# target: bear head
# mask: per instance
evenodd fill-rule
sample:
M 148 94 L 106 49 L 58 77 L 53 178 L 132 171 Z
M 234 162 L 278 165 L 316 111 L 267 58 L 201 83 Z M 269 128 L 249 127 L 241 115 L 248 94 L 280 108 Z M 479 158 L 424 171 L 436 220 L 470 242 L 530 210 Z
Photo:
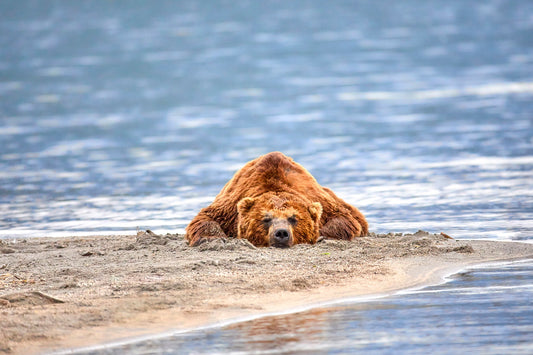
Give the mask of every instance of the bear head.
M 319 224 L 322 213 L 322 205 L 317 202 L 310 202 L 296 195 L 284 192 L 279 193 L 269 192 L 255 198 L 247 197 L 240 200 L 237 205 L 238 213 L 238 238 L 246 239 L 256 246 L 290 247 L 295 244 L 304 243 L 316 243 L 319 237 Z

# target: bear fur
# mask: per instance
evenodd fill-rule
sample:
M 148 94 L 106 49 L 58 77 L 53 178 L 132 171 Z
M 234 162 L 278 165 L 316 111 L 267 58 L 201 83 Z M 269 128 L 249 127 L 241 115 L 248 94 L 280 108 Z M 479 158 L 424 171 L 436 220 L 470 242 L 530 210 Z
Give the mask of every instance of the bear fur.
M 330 189 L 320 186 L 311 174 L 302 166 L 280 152 L 272 152 L 249 162 L 237 172 L 216 197 L 212 204 L 202 209 L 186 228 L 186 239 L 191 246 L 196 246 L 210 239 L 217 238 L 241 238 L 246 239 L 256 246 L 270 246 L 287 247 L 301 243 L 315 244 L 320 236 L 326 238 L 350 240 L 368 234 L 368 223 L 361 212 L 335 195 Z

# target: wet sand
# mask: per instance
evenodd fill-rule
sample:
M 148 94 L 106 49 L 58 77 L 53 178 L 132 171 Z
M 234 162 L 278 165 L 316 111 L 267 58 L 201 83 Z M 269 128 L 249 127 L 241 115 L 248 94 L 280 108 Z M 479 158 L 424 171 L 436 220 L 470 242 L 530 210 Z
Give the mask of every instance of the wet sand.
M 351 242 L 326 240 L 314 245 L 298 245 L 289 249 L 257 248 L 243 240 L 212 241 L 195 248 L 188 247 L 180 234 L 157 235 L 148 231 L 129 236 L 18 239 L 0 241 L 0 353 L 29 354 L 81 347 L 175 330 L 183 330 L 238 318 L 290 310 L 343 298 L 388 293 L 402 289 L 439 282 L 444 276 L 476 263 L 533 257 L 533 244 L 508 242 L 454 240 L 443 234 L 430 233 L 371 235 Z

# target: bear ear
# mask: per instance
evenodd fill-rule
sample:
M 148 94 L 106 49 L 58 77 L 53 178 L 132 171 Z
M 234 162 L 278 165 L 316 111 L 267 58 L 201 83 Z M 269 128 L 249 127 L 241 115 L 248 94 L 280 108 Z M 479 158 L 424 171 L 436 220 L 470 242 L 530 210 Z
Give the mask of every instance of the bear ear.
M 250 197 L 245 197 L 239 201 L 237 205 L 238 213 L 241 214 L 247 212 L 251 209 L 255 202 L 255 199 Z
M 320 220 L 322 213 L 322 206 L 319 202 L 315 202 L 311 204 L 308 209 L 313 219 L 316 221 Z

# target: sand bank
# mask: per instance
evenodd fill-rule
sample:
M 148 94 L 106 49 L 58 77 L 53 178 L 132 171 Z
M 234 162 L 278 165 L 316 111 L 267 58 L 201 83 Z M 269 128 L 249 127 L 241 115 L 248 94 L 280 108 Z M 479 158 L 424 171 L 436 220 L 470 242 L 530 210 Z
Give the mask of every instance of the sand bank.
M 257 248 L 243 240 L 215 241 L 193 248 L 186 246 L 182 235 L 159 235 L 149 232 L 142 232 L 131 236 L 20 239 L 15 241 L 0 241 L 0 353 L 27 354 L 87 346 L 175 330 L 188 329 L 233 319 L 271 313 L 284 312 L 337 299 L 387 293 L 402 289 L 438 282 L 445 276 L 475 263 L 533 257 L 533 244 L 506 242 L 474 241 L 458 241 L 441 234 L 428 233 L 373 235 L 351 242 L 327 240 L 314 245 L 298 245 L 289 249 Z

